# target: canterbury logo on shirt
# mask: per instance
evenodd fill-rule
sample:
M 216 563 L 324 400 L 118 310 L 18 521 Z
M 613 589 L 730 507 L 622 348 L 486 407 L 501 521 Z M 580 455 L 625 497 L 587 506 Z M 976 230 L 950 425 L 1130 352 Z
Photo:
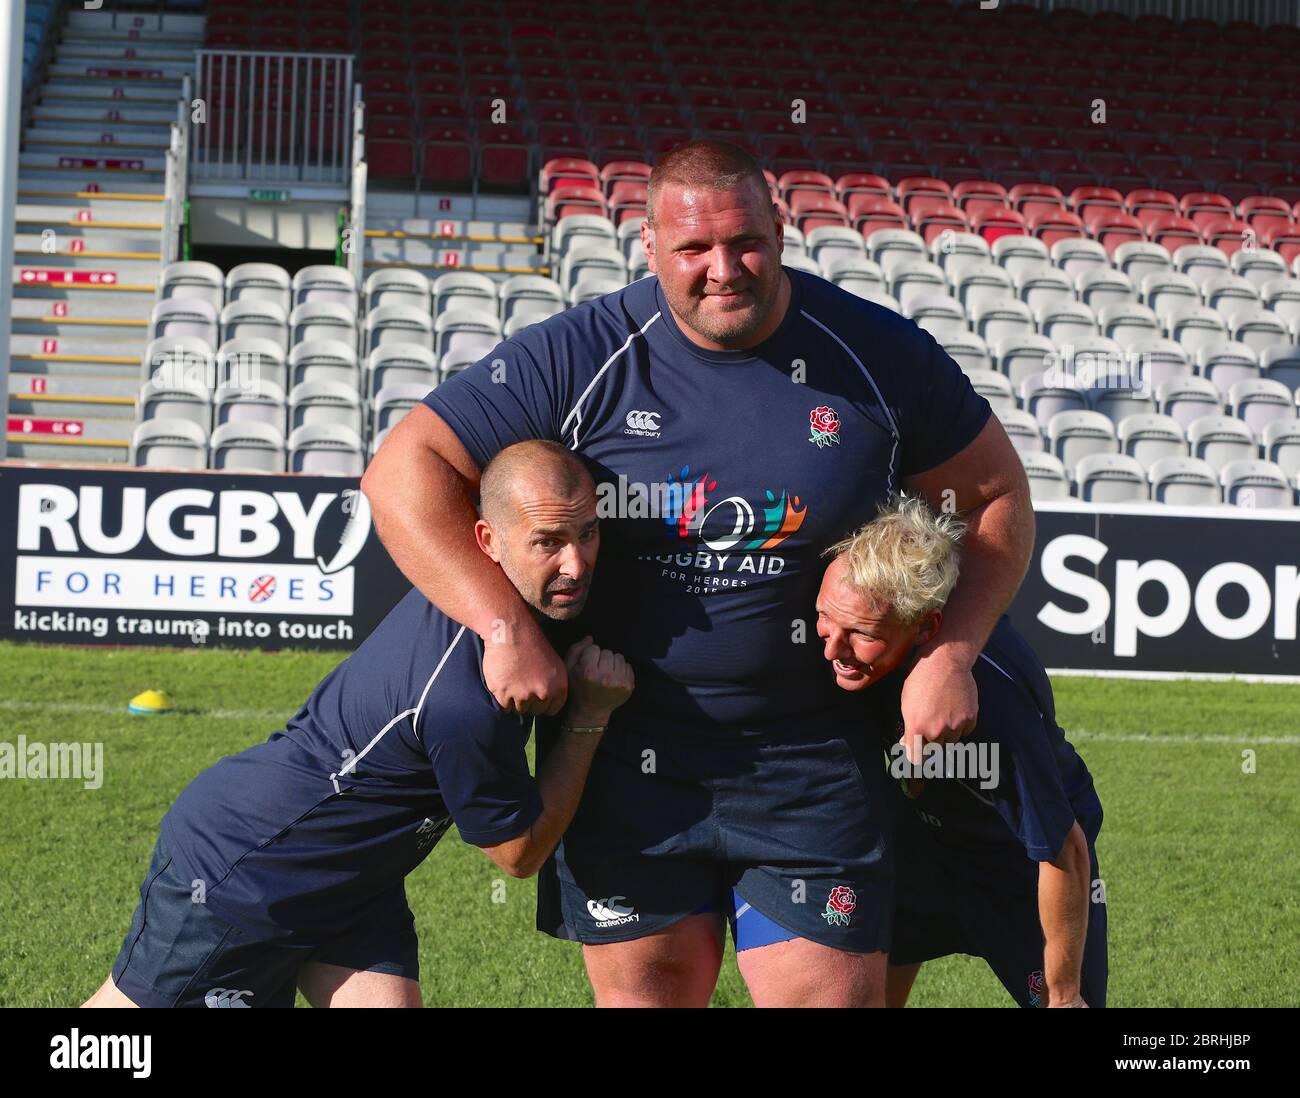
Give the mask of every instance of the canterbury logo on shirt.
M 625 421 L 627 429 L 626 433 L 658 437 L 661 431 L 659 420 L 663 413 L 659 412 L 639 410 L 633 410 L 626 414 Z

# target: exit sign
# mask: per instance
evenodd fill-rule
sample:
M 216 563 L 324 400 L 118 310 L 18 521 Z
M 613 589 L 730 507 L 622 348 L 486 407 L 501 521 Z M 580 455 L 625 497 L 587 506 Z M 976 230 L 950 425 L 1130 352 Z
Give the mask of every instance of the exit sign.
M 285 203 L 291 200 L 291 192 L 287 190 L 254 189 L 249 191 L 249 199 L 256 202 L 277 203 Z

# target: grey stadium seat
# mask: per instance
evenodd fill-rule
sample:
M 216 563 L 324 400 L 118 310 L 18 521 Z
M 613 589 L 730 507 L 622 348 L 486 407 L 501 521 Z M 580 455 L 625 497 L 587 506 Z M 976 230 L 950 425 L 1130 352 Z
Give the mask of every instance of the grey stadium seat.
M 1136 355 L 1141 368 L 1142 377 L 1148 388 L 1154 391 L 1161 382 L 1170 378 L 1190 376 L 1193 372 L 1191 360 L 1185 348 L 1175 341 L 1163 337 L 1135 340 L 1127 349 L 1132 354 Z
M 1266 348 L 1261 357 L 1261 371 L 1264 378 L 1276 381 L 1284 385 L 1294 394 L 1300 390 L 1300 345 L 1289 343 Z
M 1227 322 L 1217 311 L 1202 305 L 1185 307 L 1171 313 L 1166 322 L 1169 336 L 1184 346 L 1193 355 L 1203 346 L 1227 342 L 1230 338 Z
M 164 300 L 175 298 L 207 301 L 218 313 L 225 303 L 225 277 L 219 268 L 213 264 L 201 261 L 182 261 L 169 264 L 159 274 L 159 299 Z
M 1047 431 L 1050 452 L 1060 459 L 1068 471 L 1072 471 L 1079 460 L 1089 454 L 1118 452 L 1118 442 L 1114 427 L 1106 417 L 1091 411 L 1064 411 L 1056 413 L 1048 422 Z
M 827 265 L 826 274 L 827 279 L 842 289 L 859 297 L 866 298 L 886 290 L 885 274 L 878 264 L 864 257 L 860 259 L 839 257 L 831 260 Z
M 231 340 L 223 344 L 217 353 L 215 364 L 217 385 L 247 385 L 258 379 L 268 379 L 283 389 L 287 388 L 287 368 L 284 352 L 279 344 L 269 340 L 249 337 Z
M 576 246 L 594 245 L 618 248 L 618 239 L 615 227 L 609 219 L 599 214 L 572 214 L 558 221 L 552 231 L 551 242 L 552 255 L 557 259 L 566 255 Z
M 272 425 L 283 434 L 287 421 L 287 404 L 283 388 L 271 380 L 259 380 L 251 385 L 237 386 L 225 386 L 218 388 L 214 397 L 213 428 L 235 422 L 258 422 Z
M 1258 353 L 1247 345 L 1234 342 L 1217 342 L 1201 347 L 1196 353 L 1197 373 L 1213 383 L 1220 393 L 1226 395 L 1233 385 L 1240 381 L 1257 379 L 1260 375 Z
M 1221 313 L 1231 323 L 1233 318 L 1241 313 L 1253 311 L 1261 307 L 1261 301 L 1258 288 L 1248 280 L 1235 274 L 1220 274 L 1208 278 L 1201 286 L 1205 304 Z
M 1077 301 L 1048 302 L 1040 307 L 1035 315 L 1038 331 L 1050 339 L 1059 347 L 1098 335 L 1099 329 L 1095 314 L 1091 308 Z
M 365 453 L 359 433 L 339 424 L 308 424 L 291 431 L 288 441 L 289 458 L 288 467 L 290 472 L 323 475 L 360 476 L 364 470 Z
M 1135 286 L 1142 286 L 1144 278 L 1150 274 L 1160 274 L 1172 272 L 1173 268 L 1171 256 L 1162 245 L 1144 241 L 1128 241 L 1115 248 L 1114 257 L 1115 267 L 1129 277 Z
M 987 346 L 982 338 L 969 332 L 962 332 L 948 335 L 938 341 L 948 355 L 966 372 L 989 369 L 992 364 Z
M 628 279 L 628 264 L 615 245 L 576 243 L 563 257 L 561 262 L 559 284 L 566 293 L 581 279 L 595 277 L 614 279 L 626 284 Z
M 971 312 L 972 328 L 987 344 L 994 345 L 1005 339 L 1025 337 L 1034 333 L 1034 317 L 1028 305 L 1014 297 L 1001 297 L 978 301 Z
M 1300 476 L 1300 418 L 1288 420 L 1275 420 L 1265 426 L 1262 438 L 1264 459 L 1280 465 L 1294 484 Z
M 1293 325 L 1300 316 L 1300 280 L 1285 276 L 1269 280 L 1260 288 L 1264 305 L 1289 325 Z
M 295 308 L 289 319 L 290 327 L 291 345 L 295 346 L 317 340 L 332 340 L 356 347 L 358 340 L 358 326 L 355 312 L 344 305 L 334 302 L 308 302 Z
M 937 235 L 930 244 L 931 260 L 943 267 L 953 280 L 971 270 L 993 268 L 1005 273 L 993 263 L 991 247 L 983 237 L 975 233 L 948 230 Z M 847 231 L 856 233 L 856 229 Z
M 1017 279 L 1023 271 L 1051 266 L 1050 250 L 1040 239 L 1022 235 L 1004 235 L 992 243 L 992 253 L 995 263 L 1004 268 L 1013 279 Z
M 904 311 L 906 316 L 941 342 L 944 336 L 961 334 L 967 331 L 966 314 L 960 303 L 953 297 L 940 294 L 918 294 L 910 300 Z
M 132 465 L 149 468 L 170 468 L 197 470 L 207 468 L 208 434 L 204 428 L 189 420 L 179 419 L 152 419 L 138 424 L 133 431 L 130 449 L 130 461 Z
M 1114 340 L 1127 350 L 1137 341 L 1161 337 L 1163 330 L 1162 326 L 1154 311 L 1143 305 L 1130 302 L 1104 306 L 1099 315 L 1099 321 L 1103 336 Z
M 999 372 L 986 369 L 965 371 L 975 391 L 985 398 L 995 411 L 1015 410 L 1017 405 L 1015 393 L 1008 379 Z
M 889 290 L 905 312 L 913 299 L 923 295 L 943 295 L 948 293 L 948 283 L 942 268 L 926 260 L 903 260 L 890 268 L 886 268 L 889 280 Z
M 211 468 L 232 471 L 267 472 L 284 472 L 286 467 L 285 437 L 282 429 L 270 423 L 240 418 L 221 425 L 213 432 Z
M 1109 268 L 1110 264 L 1109 257 L 1104 247 L 1096 241 L 1084 238 L 1066 238 L 1057 241 L 1049 248 L 1053 265 L 1072 278 L 1077 280 L 1079 274 L 1090 269 Z
M 1010 276 L 1003 268 L 991 264 L 987 266 L 963 268 L 955 275 L 954 294 L 961 303 L 967 314 L 971 315 L 980 307 L 988 302 L 1015 297 L 1014 285 Z
M 1230 330 L 1233 340 L 1244 343 L 1260 353 L 1269 347 L 1290 343 L 1290 332 L 1287 324 L 1274 313 L 1260 306 L 1234 313 L 1230 321 Z
M 416 405 L 422 402 L 428 391 L 424 386 L 408 384 L 389 385 L 379 391 L 374 397 L 372 429 L 374 433 L 378 434 L 392 427 L 409 411 Z
M 435 278 L 432 283 L 433 303 L 433 314 L 435 318 L 454 308 L 473 308 L 485 310 L 495 315 L 499 315 L 500 303 L 498 285 L 485 275 L 471 271 L 448 271 Z M 564 224 L 571 219 L 566 218 L 560 225 Z
M 354 388 L 341 382 L 325 381 L 303 382 L 295 387 L 288 394 L 289 426 L 290 431 L 305 424 L 340 424 L 350 428 L 360 435 L 364 432 L 364 419 L 360 397 Z
M 292 301 L 295 307 L 311 303 L 325 303 L 341 305 L 349 309 L 355 316 L 358 311 L 358 294 L 355 278 L 347 268 L 327 265 L 310 265 L 301 269 L 294 275 L 291 283 Z
M 141 388 L 138 399 L 138 420 L 144 422 L 156 419 L 182 419 L 195 423 L 206 431 L 210 429 L 212 422 L 211 391 L 199 381 L 183 381 L 178 384 L 165 384 L 151 380 L 145 382 Z
M 1188 426 L 1188 438 L 1193 456 L 1205 461 L 1219 471 L 1229 462 L 1239 460 L 1250 460 L 1258 457 L 1258 445 L 1255 435 L 1247 425 L 1238 419 L 1228 416 L 1207 415 L 1197 419 Z
M 191 338 L 203 340 L 210 349 L 215 349 L 220 342 L 219 327 L 219 313 L 211 303 L 200 298 L 171 298 L 157 302 L 151 312 L 147 338 L 151 341 L 159 339 Z
M 239 301 L 270 303 L 276 305 L 287 316 L 291 307 L 291 279 L 286 271 L 274 264 L 260 263 L 245 263 L 232 268 L 226 277 L 226 304 Z
M 431 350 L 418 345 L 397 343 L 378 347 L 366 360 L 364 390 L 372 399 L 379 390 L 390 385 L 404 383 L 424 385 L 426 390 L 434 387 L 438 381 L 437 361 Z
M 1051 267 L 1030 267 L 1020 271 L 1015 280 L 1016 295 L 1034 312 L 1045 305 L 1076 301 L 1073 282 L 1065 273 Z
M 1070 384 L 1052 384 L 1047 374 L 1036 374 L 1025 379 L 1020 390 L 1022 408 L 1034 417 L 1041 426 L 1045 429 L 1053 416 L 1062 411 L 1082 411 L 1087 409 L 1087 401 L 1084 391 Z
M 1287 420 L 1295 418 L 1294 395 L 1286 386 L 1275 380 L 1256 379 L 1235 383 L 1229 391 L 1228 404 L 1232 415 L 1243 421 L 1259 438 L 1268 423 L 1278 420 Z
M 623 284 L 616 280 L 593 277 L 582 279 L 574 285 L 569 294 L 569 303 L 574 307 L 617 291 L 623 288 Z
M 1176 420 L 1168 416 L 1158 414 L 1126 416 L 1116 427 L 1122 453 L 1134 458 L 1145 468 L 1150 469 L 1156 461 L 1169 457 L 1187 457 L 1190 452 L 1184 429 Z
M 806 235 L 805 244 L 808 255 L 823 271 L 827 271 L 830 261 L 841 258 L 866 258 L 865 242 L 860 233 L 845 226 L 828 226 L 814 228 Z
M 1177 248 L 1173 254 L 1174 267 L 1178 272 L 1186 274 L 1200 286 L 1208 279 L 1216 275 L 1230 272 L 1230 265 L 1223 252 L 1217 248 L 1204 245 L 1188 244 Z
M 284 353 L 289 349 L 288 314 L 277 304 L 268 300 L 254 298 L 234 301 L 227 304 L 221 312 L 221 344 L 237 339 L 252 338 L 268 340 L 279 345 Z
M 887 280 L 891 280 L 896 269 L 901 263 L 924 262 L 928 261 L 928 253 L 923 238 L 910 229 L 877 229 L 866 241 L 868 258 L 878 264 L 885 274 Z
M 398 304 L 414 308 L 426 314 L 431 314 L 431 289 L 428 278 L 422 272 L 392 268 L 374 271 L 365 281 L 366 310 L 368 314 L 383 305 Z
M 1204 461 L 1194 458 L 1171 458 L 1160 459 L 1150 468 L 1151 496 L 1153 501 L 1173 506 L 1212 506 L 1223 502 L 1216 471 Z
M 565 307 L 563 291 L 554 280 L 541 275 L 522 274 L 512 276 L 503 283 L 500 293 L 500 316 L 503 323 L 508 323 L 514 316 L 526 313 L 533 313 L 543 316 L 553 315 Z
M 289 376 L 288 380 L 290 388 L 305 381 L 336 381 L 349 384 L 358 392 L 361 387 L 361 372 L 355 345 L 333 340 L 314 340 L 294 346 L 288 358 Z
M 214 357 L 211 349 L 205 340 L 189 337 L 152 340 L 146 347 L 141 359 L 140 379 L 142 383 L 151 379 L 158 380 L 166 385 L 194 381 L 210 389 L 216 385 Z
M 1223 407 L 1223 397 L 1211 382 L 1199 376 L 1168 379 L 1157 386 L 1155 395 L 1159 412 L 1175 419 L 1185 430 L 1194 420 L 1206 415 L 1219 415 Z
M 1233 271 L 1248 280 L 1261 290 L 1272 280 L 1287 275 L 1286 261 L 1277 253 L 1269 249 L 1255 248 L 1251 249 L 1241 248 L 1231 256 L 1230 264 Z
M 433 349 L 433 319 L 429 312 L 407 304 L 384 304 L 369 310 L 365 320 L 363 349 L 367 354 L 372 353 L 376 348 L 394 343 L 411 344 Z
M 1060 460 L 1047 453 L 1020 450 L 1019 455 L 1024 466 L 1032 499 L 1036 501 L 1069 499 L 1071 495 L 1071 486 L 1069 476 Z
M 495 313 L 479 309 L 452 309 L 438 317 L 434 325 L 434 353 L 440 359 L 450 351 L 462 348 L 481 348 L 480 354 L 485 354 L 501 341 L 501 325 Z
M 1107 306 L 1137 303 L 1138 293 L 1131 279 L 1125 273 L 1106 267 L 1093 267 L 1082 271 L 1075 277 L 1076 295 L 1080 302 L 1089 306 L 1098 316 Z
M 1049 358 L 1058 354 L 1055 344 L 1045 336 L 1035 333 L 1008 337 L 994 343 L 994 362 L 997 369 L 1008 377 L 1014 389 L 1018 391 L 1025 379 L 1035 374 L 1041 374 L 1048 368 Z
M 1243 460 L 1231 462 L 1224 466 L 1220 474 L 1224 502 L 1238 507 L 1257 508 L 1290 508 L 1295 506 L 1293 481 L 1282 468 L 1272 462 L 1260 460 Z
M 1120 503 L 1143 502 L 1149 500 L 1149 484 L 1145 470 L 1135 458 L 1117 453 L 1095 453 L 1080 458 L 1075 467 L 1078 497 L 1083 501 L 1097 503 Z
M 1002 424 L 1012 444 L 1018 452 L 1025 453 L 1044 452 L 1044 441 L 1041 426 L 1032 415 L 1021 410 L 994 413 Z
M 1171 271 L 1150 274 L 1142 278 L 1140 301 L 1154 311 L 1166 328 L 1175 314 L 1187 308 L 1198 307 L 1203 303 L 1199 288 L 1188 276 Z
M 1118 427 L 1125 419 L 1137 416 L 1158 414 L 1154 397 L 1149 390 L 1137 389 L 1109 388 L 1111 389 L 1094 389 L 1089 392 L 1089 400 L 1092 409 L 1104 415 Z

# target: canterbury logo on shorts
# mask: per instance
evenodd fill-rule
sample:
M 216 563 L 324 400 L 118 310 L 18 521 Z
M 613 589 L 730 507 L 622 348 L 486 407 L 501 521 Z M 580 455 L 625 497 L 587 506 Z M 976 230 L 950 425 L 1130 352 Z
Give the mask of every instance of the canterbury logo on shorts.
M 627 899 L 623 896 L 614 896 L 607 899 L 587 900 L 587 910 L 598 926 L 605 927 L 619 926 L 640 921 L 632 906 L 624 906 L 619 902 Z

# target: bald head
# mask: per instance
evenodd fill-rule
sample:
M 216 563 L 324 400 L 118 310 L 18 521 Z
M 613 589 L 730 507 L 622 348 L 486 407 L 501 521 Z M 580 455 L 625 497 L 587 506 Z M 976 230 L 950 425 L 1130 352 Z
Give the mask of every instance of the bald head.
M 657 198 L 664 187 L 671 185 L 695 189 L 722 190 L 737 190 L 747 186 L 766 203 L 770 204 L 768 183 L 758 162 L 742 149 L 727 142 L 708 139 L 693 141 L 674 147 L 655 163 L 648 183 L 646 220 L 653 230 L 656 226 Z
M 484 519 L 498 528 L 507 528 L 519 517 L 519 501 L 542 496 L 569 499 L 594 491 L 594 482 L 580 458 L 559 443 L 547 440 L 529 440 L 506 447 L 490 461 L 482 473 L 480 485 L 480 510 Z
M 480 517 L 474 528 L 481 550 L 498 563 L 526 603 L 546 617 L 564 620 L 580 614 L 588 593 L 599 544 L 595 484 L 583 461 L 556 441 L 529 440 L 505 448 L 487 464 L 480 481 Z

